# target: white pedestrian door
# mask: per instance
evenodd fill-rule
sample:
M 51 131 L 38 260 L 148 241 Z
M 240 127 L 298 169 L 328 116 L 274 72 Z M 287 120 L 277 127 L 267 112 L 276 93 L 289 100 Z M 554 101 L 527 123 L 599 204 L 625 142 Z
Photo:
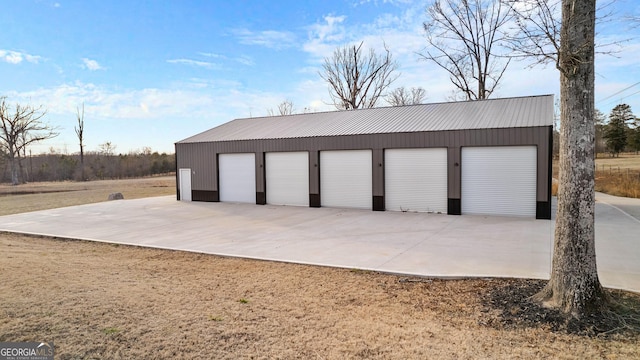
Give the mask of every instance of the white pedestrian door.
M 447 213 L 448 198 L 447 193 L 447 148 L 416 148 L 412 149 L 385 149 L 385 210 L 402 211 Z
M 320 152 L 320 173 L 321 205 L 325 207 L 338 207 L 349 208 L 372 209 L 372 154 L 371 150 L 346 150 L 344 151 L 324 151 Z
M 309 159 L 308 152 L 270 152 L 265 154 L 266 198 L 268 204 L 281 205 L 286 205 L 309 206 Z
M 187 169 L 181 168 L 179 172 L 180 194 L 180 200 L 185 201 L 192 201 L 191 192 L 191 169 Z
M 232 154 L 220 154 L 218 157 L 219 179 L 219 196 L 221 202 L 231 202 L 256 203 L 256 186 L 255 163 L 255 153 L 234 153 Z
M 461 209 L 463 214 L 481 214 L 536 217 L 537 152 L 537 148 L 533 146 L 503 146 L 501 147 L 463 147 L 461 151 L 461 172 L 462 176 L 461 189 Z

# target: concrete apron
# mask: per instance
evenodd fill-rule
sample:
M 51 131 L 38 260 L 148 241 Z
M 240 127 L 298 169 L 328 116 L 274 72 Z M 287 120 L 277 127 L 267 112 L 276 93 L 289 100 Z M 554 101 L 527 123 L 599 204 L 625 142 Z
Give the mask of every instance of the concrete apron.
M 221 203 L 179 202 L 170 196 L 135 200 L 114 201 L 0 217 L 0 230 L 4 231 L 214 254 L 228 256 L 370 270 L 393 273 L 440 277 L 511 277 L 549 279 L 554 221 L 506 217 L 389 212 L 376 212 L 360 210 Z M 637 242 L 640 231 L 640 222 L 629 216 L 621 216 L 620 209 L 598 202 L 596 228 L 599 276 L 605 286 L 640 292 L 640 249 Z

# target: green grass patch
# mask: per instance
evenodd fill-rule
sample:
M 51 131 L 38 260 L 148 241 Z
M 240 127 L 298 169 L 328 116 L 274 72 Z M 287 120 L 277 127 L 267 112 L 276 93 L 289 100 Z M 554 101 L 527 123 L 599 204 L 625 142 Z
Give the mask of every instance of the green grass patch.
M 120 332 L 120 329 L 113 327 L 110 327 L 102 329 L 102 332 L 107 335 L 115 334 Z
M 208 320 L 211 321 L 218 322 L 222 322 L 223 320 L 223 318 L 219 316 L 209 315 L 208 316 Z

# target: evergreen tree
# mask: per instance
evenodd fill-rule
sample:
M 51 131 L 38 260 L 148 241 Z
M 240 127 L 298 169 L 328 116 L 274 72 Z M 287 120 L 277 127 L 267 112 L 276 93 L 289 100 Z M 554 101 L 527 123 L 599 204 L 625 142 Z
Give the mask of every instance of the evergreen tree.
M 606 150 L 606 143 L 604 138 L 606 127 L 606 115 L 596 108 L 594 112 L 595 130 L 595 147 L 596 159 L 599 153 L 604 153 Z
M 624 150 L 627 144 L 627 130 L 628 126 L 626 122 L 633 121 L 635 117 L 632 112 L 630 106 L 626 104 L 620 104 L 613 108 L 609 116 L 609 123 L 606 128 L 604 136 L 606 140 L 608 149 L 612 155 L 617 156 L 620 152 Z
M 636 118 L 634 122 L 634 127 L 629 130 L 628 140 L 628 144 L 631 149 L 637 153 L 640 151 L 640 118 Z

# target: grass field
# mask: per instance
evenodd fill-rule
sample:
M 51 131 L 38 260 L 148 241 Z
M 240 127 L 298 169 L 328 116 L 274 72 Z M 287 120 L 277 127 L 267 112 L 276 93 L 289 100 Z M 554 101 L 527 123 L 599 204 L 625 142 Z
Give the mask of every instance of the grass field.
M 595 161 L 596 165 L 596 178 L 595 189 L 597 191 L 617 196 L 640 198 L 640 155 L 633 153 L 624 153 L 616 157 L 610 157 L 609 154 L 599 154 Z M 553 166 L 553 178 L 558 180 L 559 170 L 558 161 L 554 159 Z M 556 195 L 557 189 L 557 184 L 554 180 L 552 195 Z
M 614 158 L 605 156 L 596 160 L 596 190 L 617 196 L 640 198 L 640 155 L 626 153 Z
M 616 157 L 611 157 L 607 154 L 600 154 L 596 160 L 596 169 L 599 171 L 621 171 L 617 168 L 624 170 L 627 169 L 640 171 L 640 154 L 630 153 L 623 153 Z
M 640 333 L 622 328 L 597 336 L 588 330 L 577 333 L 545 321 L 554 314 L 520 299 L 540 288 L 542 281 L 499 279 L 444 280 L 408 277 L 362 271 L 260 261 L 181 252 L 0 233 L 0 341 L 55 341 L 57 359 L 203 359 L 476 359 L 480 358 L 503 359 L 640 359 Z M 10 189 L 2 188 L 2 212 L 6 213 L 5 204 L 19 204 L 21 209 L 37 210 L 57 206 L 105 200 L 110 192 L 120 191 L 128 198 L 176 193 L 172 177 L 73 184 L 36 184 L 14 188 L 40 194 L 9 195 Z M 640 296 L 612 290 L 612 297 L 628 306 L 630 317 L 640 317 Z M 527 318 L 522 313 L 543 315 Z
M 152 177 L 136 179 L 91 181 L 87 182 L 62 182 L 30 183 L 17 186 L 12 186 L 8 184 L 0 184 L 0 215 L 4 215 L 69 206 L 100 202 L 107 200 L 110 193 L 121 192 L 125 199 L 132 199 L 155 196 L 176 195 L 176 185 L 175 176 L 164 176 L 162 177 Z

